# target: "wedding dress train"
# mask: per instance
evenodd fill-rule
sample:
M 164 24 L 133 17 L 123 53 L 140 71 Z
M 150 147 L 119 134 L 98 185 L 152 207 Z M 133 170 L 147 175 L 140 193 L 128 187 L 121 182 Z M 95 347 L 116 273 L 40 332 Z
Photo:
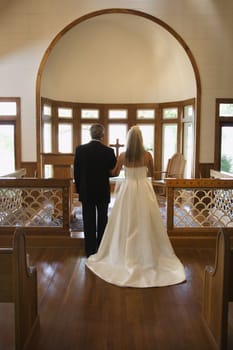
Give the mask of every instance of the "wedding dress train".
M 129 287 L 155 287 L 173 285 L 181 282 L 185 280 L 185 276 L 184 267 L 174 252 L 163 223 L 160 211 L 154 191 L 150 181 L 147 177 L 147 168 L 143 166 L 133 168 L 125 167 L 125 178 L 116 194 L 115 202 L 110 215 L 108 221 L 101 244 L 97 253 L 89 257 L 86 262 L 87 267 L 104 280 L 115 285 Z

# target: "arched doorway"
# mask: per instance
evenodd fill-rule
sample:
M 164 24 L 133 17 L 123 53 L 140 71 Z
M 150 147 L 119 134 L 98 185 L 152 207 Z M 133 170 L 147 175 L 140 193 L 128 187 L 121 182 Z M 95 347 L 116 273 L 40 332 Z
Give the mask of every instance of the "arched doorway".
M 121 103 L 126 95 L 128 103 L 157 101 L 156 102 L 167 102 L 191 97 L 195 97 L 194 149 L 193 168 L 193 175 L 198 174 L 199 158 L 199 140 L 200 98 L 201 92 L 199 74 L 194 57 L 184 41 L 172 28 L 160 20 L 148 14 L 139 11 L 123 9 L 107 9 L 88 14 L 76 20 L 63 29 L 54 39 L 45 53 L 38 71 L 36 96 L 37 102 L 37 131 L 38 135 L 37 154 L 38 159 L 41 160 L 41 96 L 44 94 L 56 100 L 75 102 L 75 93 L 78 97 L 79 102 L 86 99 L 99 103 L 103 102 L 107 89 L 110 96 L 111 103 Z M 91 77 L 101 75 L 102 81 L 93 84 L 93 80 L 82 75 L 81 57 L 84 50 L 87 55 L 84 55 L 85 67 L 89 67 Z M 79 63 L 79 77 L 76 81 L 82 76 L 82 84 L 69 84 L 72 80 L 69 76 L 77 70 Z M 72 62 L 69 43 L 76 44 L 77 60 Z M 111 47 L 111 51 L 106 49 L 98 50 L 100 37 L 102 42 L 104 36 L 107 41 L 106 47 Z M 104 73 L 107 68 L 116 75 L 111 74 L 112 84 L 108 79 L 109 74 L 102 75 L 103 65 L 100 63 L 105 61 Z M 52 60 L 61 49 L 66 52 L 65 59 Z M 111 56 L 111 63 L 117 57 L 116 63 L 108 67 L 106 55 Z M 127 47 L 126 38 L 128 34 L 130 49 L 126 54 L 122 48 Z M 114 36 L 121 31 L 123 34 L 120 38 L 120 45 L 115 45 L 120 35 Z M 60 87 L 69 85 L 70 95 L 65 95 L 68 89 Z M 130 76 L 121 83 L 122 77 L 126 78 L 127 72 L 132 72 Z M 72 36 L 78 33 L 79 37 L 75 42 Z M 69 64 L 63 69 L 63 62 L 68 60 Z M 186 94 L 190 87 L 191 96 Z M 41 162 L 39 162 L 38 169 L 40 174 Z M 128 58 L 133 51 L 135 56 Z M 152 61 L 155 56 L 157 65 Z M 112 29 L 114 24 L 118 31 Z M 77 42 L 84 46 L 77 46 Z M 145 59 L 145 51 L 147 51 L 147 56 Z M 162 75 L 162 80 L 157 78 Z M 133 50 L 137 45 L 137 51 Z M 102 59 L 99 52 L 103 54 Z M 135 62 L 134 71 L 132 68 Z M 132 47 L 132 42 L 136 43 Z M 96 66 L 97 58 L 99 62 Z M 189 75 L 184 76 L 184 72 Z M 70 89 L 71 85 L 75 88 Z M 180 95 L 176 95 L 179 91 Z M 124 40 L 124 45 L 121 45 Z

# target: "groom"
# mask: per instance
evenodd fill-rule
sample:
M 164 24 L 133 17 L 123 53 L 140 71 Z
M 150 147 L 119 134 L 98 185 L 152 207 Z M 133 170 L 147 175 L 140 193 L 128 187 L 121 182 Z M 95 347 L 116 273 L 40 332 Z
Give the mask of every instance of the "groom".
M 79 199 L 82 203 L 82 212 L 84 228 L 85 245 L 85 249 L 87 257 L 96 253 L 100 244 L 108 218 L 108 207 L 110 200 L 110 184 L 109 182 L 110 172 L 114 167 L 116 163 L 116 157 L 112 148 L 108 147 L 102 143 L 104 135 L 104 127 L 100 124 L 93 124 L 90 129 L 91 140 L 89 143 L 77 146 L 74 161 L 74 178 L 76 186 L 76 190 L 79 195 Z

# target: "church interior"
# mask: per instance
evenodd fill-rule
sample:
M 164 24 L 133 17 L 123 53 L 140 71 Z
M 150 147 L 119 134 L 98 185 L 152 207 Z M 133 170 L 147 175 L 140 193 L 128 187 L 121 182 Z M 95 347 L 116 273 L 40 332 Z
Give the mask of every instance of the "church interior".
M 41 0 L 0 0 L 0 257 L 0 349 L 5 350 L 69 350 L 110 350 L 196 350 L 233 349 L 233 252 L 232 248 L 233 226 L 233 39 L 233 0 L 144 0 L 107 1 Z M 127 131 L 134 125 L 138 125 L 142 132 L 145 149 L 150 152 L 154 161 L 154 173 L 150 179 L 159 205 L 162 218 L 175 252 L 185 266 L 186 282 L 171 286 L 150 288 L 118 287 L 102 280 L 86 268 L 81 204 L 75 188 L 73 163 L 76 146 L 90 141 L 89 128 L 94 123 L 101 123 L 105 128 L 103 143 L 113 148 L 116 156 L 125 150 Z M 110 178 L 111 190 L 110 214 L 115 198 L 115 192 L 125 175 Z

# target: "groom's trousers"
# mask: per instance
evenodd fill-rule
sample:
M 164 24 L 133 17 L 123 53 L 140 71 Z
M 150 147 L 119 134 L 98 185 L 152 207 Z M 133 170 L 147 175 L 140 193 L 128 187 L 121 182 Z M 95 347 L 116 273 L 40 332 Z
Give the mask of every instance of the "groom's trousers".
M 99 202 L 95 203 L 91 202 L 82 202 L 82 212 L 84 229 L 85 245 L 85 249 L 87 257 L 91 255 L 96 253 L 100 244 L 107 223 L 108 217 L 108 208 L 109 202 Z

